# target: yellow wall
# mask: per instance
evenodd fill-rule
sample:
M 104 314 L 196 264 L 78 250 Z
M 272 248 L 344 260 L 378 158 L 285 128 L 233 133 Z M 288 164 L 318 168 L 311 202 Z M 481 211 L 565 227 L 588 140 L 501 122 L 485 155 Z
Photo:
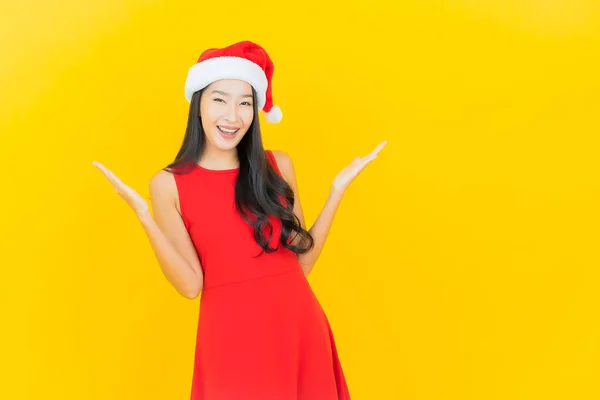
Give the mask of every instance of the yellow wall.
M 146 196 L 149 177 L 173 158 L 183 136 L 187 111 L 182 89 L 187 69 L 203 49 L 249 38 L 266 46 L 275 61 L 274 97 L 285 115 L 280 126 L 262 124 L 267 148 L 287 150 L 295 160 L 307 221 L 314 221 L 334 175 L 352 159 L 387 139 L 390 144 L 349 189 L 324 252 L 310 279 L 330 319 L 354 399 L 600 399 L 599 186 L 598 175 L 600 9 L 594 0 L 493 0 L 340 2 L 156 1 L 40 1 L 3 2 L 0 8 L 0 165 L 2 173 L 1 286 L 2 306 L 0 399 L 186 399 L 189 393 L 198 302 L 178 297 L 161 274 L 140 225 L 91 162 L 98 159 Z

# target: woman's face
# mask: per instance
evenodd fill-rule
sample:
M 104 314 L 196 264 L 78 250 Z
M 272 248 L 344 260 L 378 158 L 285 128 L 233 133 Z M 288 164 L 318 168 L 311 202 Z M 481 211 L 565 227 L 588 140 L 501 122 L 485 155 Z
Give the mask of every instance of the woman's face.
M 233 79 L 215 81 L 204 90 L 200 102 L 200 113 L 202 124 L 208 143 L 220 150 L 229 150 L 235 148 L 249 129 L 254 117 L 252 90 L 251 85 L 244 81 Z

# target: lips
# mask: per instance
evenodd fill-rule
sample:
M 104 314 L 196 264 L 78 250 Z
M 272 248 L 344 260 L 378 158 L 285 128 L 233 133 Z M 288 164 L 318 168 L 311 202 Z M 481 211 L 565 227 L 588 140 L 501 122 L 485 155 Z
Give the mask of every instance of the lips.
M 237 128 L 229 126 L 218 125 L 217 128 L 219 132 L 221 137 L 226 140 L 232 140 L 236 138 L 236 135 L 239 130 L 239 128 Z
M 239 128 L 227 126 L 219 125 L 217 127 L 221 133 L 225 135 L 232 136 L 236 134 L 239 130 Z

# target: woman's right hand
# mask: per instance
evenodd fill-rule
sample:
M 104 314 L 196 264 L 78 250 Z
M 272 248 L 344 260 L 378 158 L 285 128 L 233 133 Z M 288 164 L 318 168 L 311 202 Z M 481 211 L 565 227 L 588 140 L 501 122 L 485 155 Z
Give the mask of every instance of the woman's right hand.
M 127 203 L 134 211 L 139 216 L 147 214 L 149 210 L 148 202 L 134 190 L 130 187 L 122 182 L 115 174 L 99 162 L 94 161 L 92 164 L 100 170 L 113 186 L 115 190 Z

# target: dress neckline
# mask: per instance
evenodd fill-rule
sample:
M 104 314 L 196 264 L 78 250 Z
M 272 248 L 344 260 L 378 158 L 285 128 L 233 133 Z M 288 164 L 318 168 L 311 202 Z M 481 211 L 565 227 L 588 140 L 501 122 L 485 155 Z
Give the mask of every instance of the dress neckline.
M 219 169 L 221 170 L 213 169 L 209 169 L 202 166 L 197 163 L 195 163 L 196 168 L 209 173 L 220 174 L 235 173 L 239 171 L 239 167 L 226 169 Z

